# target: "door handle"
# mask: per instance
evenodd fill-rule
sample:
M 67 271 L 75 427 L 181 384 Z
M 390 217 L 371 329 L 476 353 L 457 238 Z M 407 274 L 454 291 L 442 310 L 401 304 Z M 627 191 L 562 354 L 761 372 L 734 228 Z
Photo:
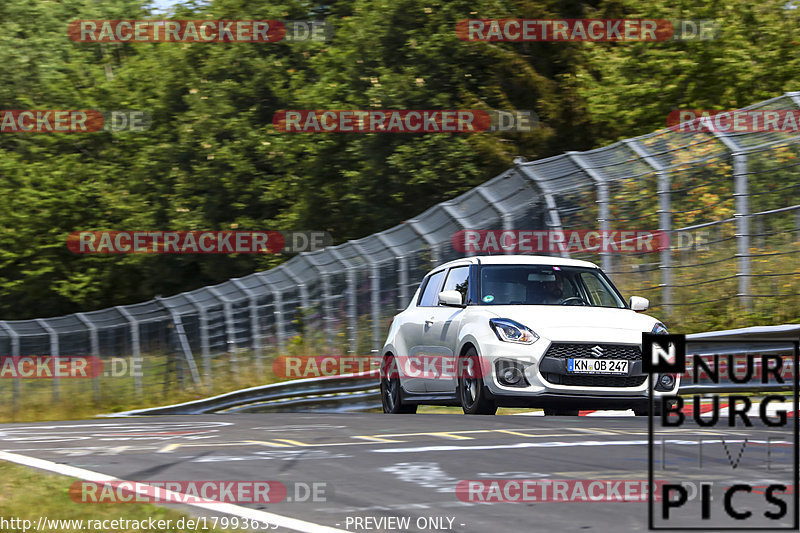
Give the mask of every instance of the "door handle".
M 433 318 L 425 320 L 425 322 L 426 326 L 430 326 L 433 325 L 434 321 L 435 320 L 431 319 Z

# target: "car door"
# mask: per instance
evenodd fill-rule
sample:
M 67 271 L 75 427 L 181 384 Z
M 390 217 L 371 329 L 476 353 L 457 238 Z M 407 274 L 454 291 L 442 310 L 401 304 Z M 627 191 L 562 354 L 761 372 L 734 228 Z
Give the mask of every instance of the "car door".
M 400 367 L 401 380 L 405 390 L 411 392 L 423 392 L 427 390 L 423 373 L 422 355 L 425 351 L 424 346 L 424 336 L 426 325 L 426 321 L 429 317 L 432 309 L 438 304 L 438 295 L 448 269 L 442 269 L 432 273 L 423 280 L 423 285 L 414 309 L 406 321 L 401 327 L 401 333 L 405 339 L 409 354 L 398 354 L 397 362 Z
M 430 308 L 423 333 L 423 339 L 424 351 L 430 356 L 434 363 L 428 366 L 425 382 L 428 392 L 454 392 L 457 384 L 456 375 L 458 331 L 465 310 L 461 308 L 438 305 L 437 297 L 437 306 Z M 441 291 L 456 290 L 462 293 L 462 303 L 466 302 L 469 289 L 469 264 L 452 266 L 448 271 Z M 431 369 L 436 375 L 431 376 Z

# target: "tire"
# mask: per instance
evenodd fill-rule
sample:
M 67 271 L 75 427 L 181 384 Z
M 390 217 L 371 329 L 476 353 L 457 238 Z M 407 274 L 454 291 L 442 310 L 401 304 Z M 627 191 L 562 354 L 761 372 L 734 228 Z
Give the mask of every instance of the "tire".
M 415 414 L 417 411 L 417 404 L 403 404 L 402 399 L 402 389 L 396 362 L 393 356 L 389 356 L 384 359 L 384 364 L 381 369 L 381 376 L 380 387 L 383 412 L 389 414 Z
M 545 416 L 579 416 L 579 409 L 564 409 L 546 408 L 543 409 Z
M 494 415 L 497 410 L 497 405 L 488 395 L 488 391 L 484 383 L 482 376 L 474 376 L 474 369 L 471 376 L 464 376 L 465 371 L 459 372 L 457 392 L 464 414 Z M 477 352 L 474 347 L 470 347 L 467 351 L 461 358 L 458 368 L 463 369 L 473 369 L 480 368 L 480 363 Z M 464 364 L 465 360 L 471 360 L 471 364 Z

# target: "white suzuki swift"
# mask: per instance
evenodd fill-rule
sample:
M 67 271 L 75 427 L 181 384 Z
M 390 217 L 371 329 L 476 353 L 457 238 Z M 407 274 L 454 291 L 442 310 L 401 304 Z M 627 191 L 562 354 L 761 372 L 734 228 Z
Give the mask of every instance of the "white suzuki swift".
M 546 256 L 502 256 L 467 257 L 439 266 L 426 275 L 407 309 L 395 316 L 382 352 L 381 387 L 383 410 L 388 413 L 415 413 L 419 404 L 460 405 L 466 414 L 494 414 L 498 407 L 543 407 L 546 414 L 577 414 L 579 409 L 633 409 L 638 416 L 648 414 L 648 376 L 642 372 L 642 333 L 667 333 L 665 326 L 654 318 L 639 313 L 650 305 L 647 299 L 633 296 L 628 305 L 606 275 L 594 263 Z M 666 374 L 655 376 L 654 389 L 655 395 L 674 394 L 678 386 L 678 375 Z

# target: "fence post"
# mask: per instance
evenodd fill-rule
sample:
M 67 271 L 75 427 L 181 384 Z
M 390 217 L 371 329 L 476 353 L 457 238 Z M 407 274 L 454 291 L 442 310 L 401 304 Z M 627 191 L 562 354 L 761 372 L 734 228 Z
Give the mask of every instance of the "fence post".
M 357 352 L 357 281 L 355 268 L 351 266 L 350 262 L 346 260 L 336 248 L 329 248 L 331 254 L 345 266 L 347 283 L 347 310 L 348 327 L 347 325 L 348 335 L 349 353 L 354 354 Z
M 435 242 L 429 234 L 419 227 L 419 222 L 415 220 L 409 220 L 407 223 L 411 229 L 425 241 L 429 248 L 431 253 L 431 268 L 438 266 L 440 264 L 441 258 L 439 243 Z
M 752 300 L 750 296 L 751 289 L 750 234 L 749 198 L 747 168 L 747 155 L 743 152 L 733 154 L 735 212 L 734 216 L 736 220 L 737 230 L 736 238 L 737 242 L 737 257 L 738 295 L 742 308 L 746 311 L 752 311 Z
M 400 305 L 399 310 L 405 309 L 409 305 L 408 286 L 408 260 L 407 256 L 402 256 L 398 258 L 399 263 L 398 288 L 398 293 Z
M 139 325 L 137 320 L 122 306 L 114 306 L 129 323 L 131 332 L 132 353 L 134 364 L 134 384 L 136 395 L 142 395 L 142 385 L 141 374 L 138 370 L 143 371 L 143 367 L 140 346 Z
M 88 328 L 90 339 L 90 347 L 91 355 L 99 361 L 100 357 L 99 346 L 99 339 L 98 330 L 95 324 L 83 313 L 76 313 L 75 316 Z M 101 398 L 101 394 L 99 382 L 99 376 L 95 375 L 92 380 L 95 399 L 98 402 Z
M 748 181 L 747 174 L 747 154 L 732 137 L 724 133 L 712 130 L 712 134 L 730 151 L 733 161 L 734 194 L 735 208 L 734 217 L 736 221 L 737 261 L 738 292 L 737 296 L 743 310 L 751 312 L 750 283 L 751 272 L 750 267 L 750 226 Z
M 57 370 L 59 366 L 59 341 L 57 332 L 43 319 L 34 319 L 48 334 L 50 343 L 50 355 L 54 360 L 53 389 L 53 401 L 58 402 L 60 395 L 60 385 L 59 378 L 55 376 L 55 370 Z
M 382 345 L 380 330 L 380 264 L 373 260 L 371 256 L 360 244 L 353 242 L 353 246 L 370 265 L 369 275 L 370 279 L 370 312 L 372 320 L 372 353 L 379 352 Z
M 208 317 L 206 308 L 193 296 L 188 293 L 183 293 L 186 298 L 198 312 L 201 353 L 203 364 L 203 371 L 206 388 L 210 393 L 213 387 L 213 375 L 211 367 L 210 346 L 208 331 Z
M 672 309 L 672 219 L 670 180 L 669 171 L 660 161 L 635 139 L 624 139 L 623 143 L 627 146 L 656 172 L 658 204 L 658 230 L 663 232 L 667 237 L 669 245 L 661 250 L 661 255 L 658 267 L 661 272 L 661 303 L 664 307 L 664 315 L 669 316 L 673 314 Z
M 310 300 L 307 286 L 293 271 L 284 264 L 281 267 L 286 274 L 298 287 L 300 295 L 300 306 L 301 310 L 300 314 L 302 327 L 301 337 L 304 343 L 310 343 L 309 333 L 310 329 L 308 319 L 311 311 L 310 306 Z M 306 344 L 307 347 L 311 345 Z
M 562 231 L 562 225 L 555 198 L 546 182 L 530 167 L 523 164 L 518 164 L 516 168 L 524 177 L 536 184 L 544 197 L 547 206 L 549 217 L 548 226 L 552 229 L 558 231 Z M 560 256 L 565 258 L 569 258 L 570 254 L 568 250 L 562 249 Z
M 167 310 L 172 318 L 179 345 L 186 361 L 194 384 L 198 387 L 201 383 L 199 373 L 184 329 L 181 317 L 173 308 L 164 304 L 162 297 L 156 296 L 155 299 L 159 304 Z
M 7 331 L 11 340 L 11 356 L 17 359 L 20 355 L 20 345 L 19 334 L 9 325 L 4 321 L 0 321 L 0 326 Z M 16 411 L 19 406 L 19 401 L 21 393 L 20 391 L 21 385 L 19 376 L 15 375 L 13 382 L 12 400 L 13 404 L 13 410 Z
M 282 296 L 279 291 L 273 291 L 273 304 L 275 309 L 274 313 L 276 326 L 276 331 L 278 339 L 279 354 L 285 353 L 285 347 L 286 335 L 283 320 L 283 307 Z
M 332 297 L 330 293 L 330 276 L 326 274 L 321 275 L 322 291 L 322 295 L 323 311 L 327 344 L 331 352 L 334 345 L 334 341 L 335 335 L 333 327 L 334 320 L 332 306 L 330 301 Z
M 572 152 L 567 152 L 567 156 L 571 158 L 595 183 L 597 189 L 598 221 L 602 235 L 607 235 L 610 230 L 610 218 L 609 199 L 608 184 L 598 171 L 590 167 L 578 153 Z M 601 250 L 601 267 L 607 274 L 611 271 L 612 265 L 612 258 L 607 250 Z
M 259 375 L 263 375 L 264 370 L 263 367 L 261 339 L 259 328 L 257 297 L 256 293 L 243 284 L 240 279 L 235 278 L 230 281 L 238 288 L 248 296 L 248 302 L 249 308 L 252 345 L 255 357 L 256 368 Z
M 229 359 L 234 375 L 238 375 L 237 347 L 233 317 L 232 306 L 232 302 L 213 287 L 206 287 L 210 293 L 223 303 L 223 311 L 226 329 L 226 338 L 227 352 L 229 355 Z

